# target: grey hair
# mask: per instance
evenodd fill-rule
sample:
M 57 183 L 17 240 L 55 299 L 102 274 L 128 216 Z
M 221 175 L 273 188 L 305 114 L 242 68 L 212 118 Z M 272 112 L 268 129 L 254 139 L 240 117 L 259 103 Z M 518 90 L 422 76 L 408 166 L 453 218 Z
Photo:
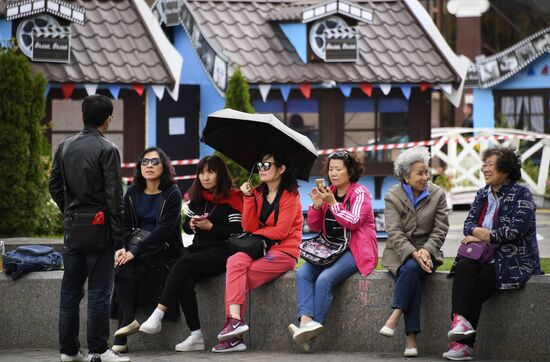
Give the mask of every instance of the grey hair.
M 413 164 L 419 162 L 423 162 L 429 168 L 430 155 L 429 150 L 425 147 L 415 147 L 407 150 L 402 153 L 395 159 L 394 164 L 394 173 L 397 179 L 402 182 L 405 181 L 405 177 L 410 175 L 411 169 Z

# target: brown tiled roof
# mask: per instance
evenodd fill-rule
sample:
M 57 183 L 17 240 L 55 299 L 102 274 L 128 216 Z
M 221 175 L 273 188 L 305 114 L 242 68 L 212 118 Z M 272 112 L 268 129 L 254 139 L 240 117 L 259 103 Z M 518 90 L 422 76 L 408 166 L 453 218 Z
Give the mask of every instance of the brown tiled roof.
M 137 9 L 133 0 L 115 1 L 91 1 L 77 0 L 77 4 L 86 10 L 86 20 L 85 25 L 71 24 L 72 35 L 71 40 L 72 51 L 69 64 L 44 63 L 32 62 L 33 69 L 43 72 L 47 79 L 54 82 L 111 83 L 118 83 L 129 84 L 133 83 L 169 85 L 175 83 L 173 79 Z
M 231 69 L 240 66 L 245 77 L 251 83 L 280 83 L 323 82 L 333 80 L 337 82 L 371 82 L 412 83 L 427 82 L 438 83 L 457 82 L 458 78 L 404 2 L 400 0 L 357 2 L 362 6 L 374 10 L 373 24 L 360 23 L 358 27 L 359 33 L 358 47 L 360 51 L 358 63 L 312 63 L 304 64 L 286 37 L 278 27 L 277 22 L 297 19 L 302 7 L 312 3 L 306 1 L 298 2 L 275 0 L 238 1 L 232 0 L 187 0 L 204 34 L 217 49 L 221 50 L 229 57 Z

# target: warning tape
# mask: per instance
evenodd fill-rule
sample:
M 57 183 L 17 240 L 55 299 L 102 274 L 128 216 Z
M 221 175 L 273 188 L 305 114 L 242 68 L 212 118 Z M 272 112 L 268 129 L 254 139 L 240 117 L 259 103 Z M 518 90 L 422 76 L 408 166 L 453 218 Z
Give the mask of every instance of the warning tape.
M 198 164 L 200 160 L 201 159 L 190 159 L 186 160 L 175 160 L 171 161 L 171 165 L 176 166 L 187 165 L 191 165 Z M 121 166 L 123 168 L 132 168 L 136 167 L 137 163 L 133 162 L 129 163 L 122 163 Z

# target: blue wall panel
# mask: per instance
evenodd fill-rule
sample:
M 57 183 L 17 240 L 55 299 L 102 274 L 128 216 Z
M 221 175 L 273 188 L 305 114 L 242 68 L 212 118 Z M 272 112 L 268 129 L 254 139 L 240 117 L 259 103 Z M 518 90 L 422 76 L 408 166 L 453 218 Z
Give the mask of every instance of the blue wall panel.
M 0 20 L 0 40 L 5 40 L 9 39 L 13 36 L 12 33 L 12 21 Z

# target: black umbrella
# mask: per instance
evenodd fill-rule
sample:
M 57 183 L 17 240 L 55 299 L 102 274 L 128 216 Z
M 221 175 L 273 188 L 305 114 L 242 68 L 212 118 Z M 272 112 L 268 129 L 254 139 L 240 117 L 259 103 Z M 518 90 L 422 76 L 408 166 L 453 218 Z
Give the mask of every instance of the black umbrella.
M 318 157 L 316 148 L 307 137 L 293 130 L 281 122 L 272 114 L 253 114 L 236 111 L 232 109 L 223 109 L 209 115 L 206 126 L 203 131 L 201 141 L 227 156 L 249 171 L 260 159 L 263 152 L 274 149 L 279 149 L 284 151 L 290 161 L 292 170 L 297 178 L 307 181 L 313 164 Z

